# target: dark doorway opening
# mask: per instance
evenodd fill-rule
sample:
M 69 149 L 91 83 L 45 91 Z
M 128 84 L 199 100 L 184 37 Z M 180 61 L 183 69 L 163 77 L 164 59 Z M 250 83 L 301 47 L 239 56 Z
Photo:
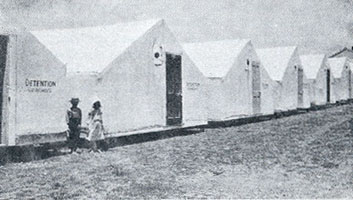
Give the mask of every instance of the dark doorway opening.
M 261 113 L 261 82 L 260 69 L 259 64 L 255 63 L 252 63 L 252 96 L 253 96 L 252 100 L 253 114 L 257 114 Z
M 330 92 L 331 86 L 330 88 L 331 83 L 330 76 L 330 69 L 327 69 L 326 80 L 326 86 L 327 92 L 326 97 L 327 97 L 326 99 L 328 104 L 330 101 L 330 94 L 331 90 Z
M 349 94 L 348 98 L 351 99 L 352 97 L 352 82 L 351 81 L 352 77 L 352 73 L 350 69 L 348 71 L 348 93 L 349 91 L 348 95 Z
M 167 125 L 181 125 L 182 123 L 182 58 L 180 55 L 176 55 L 167 53 L 166 56 L 166 93 L 167 103 L 166 107 L 167 113 L 166 119 L 167 117 Z
M 2 121 L 3 115 L 2 117 L 3 99 L 3 94 L 5 70 L 7 61 L 7 50 L 9 38 L 8 36 L 0 35 L 0 143 L 2 143 Z
M 303 107 L 303 96 L 304 92 L 303 83 L 304 85 L 303 80 L 303 74 L 304 76 L 303 70 L 302 68 L 298 68 L 298 105 L 299 107 Z

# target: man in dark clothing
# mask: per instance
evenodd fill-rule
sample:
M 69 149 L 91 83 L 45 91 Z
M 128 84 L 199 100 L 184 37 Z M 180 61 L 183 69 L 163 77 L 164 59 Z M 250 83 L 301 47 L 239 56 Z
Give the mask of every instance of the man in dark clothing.
M 70 101 L 72 105 L 72 107 L 68 110 L 67 111 L 66 120 L 69 130 L 69 136 L 68 140 L 69 144 L 69 148 L 71 149 L 71 153 L 77 150 L 78 145 L 80 138 L 80 130 L 82 118 L 82 113 L 80 108 L 78 108 L 79 99 L 77 98 L 72 98 Z

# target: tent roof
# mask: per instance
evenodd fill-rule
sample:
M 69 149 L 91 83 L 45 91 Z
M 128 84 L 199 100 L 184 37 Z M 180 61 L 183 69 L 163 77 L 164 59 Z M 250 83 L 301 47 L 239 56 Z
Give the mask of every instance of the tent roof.
M 129 46 L 146 32 L 153 26 L 163 20 L 155 20 L 139 21 L 127 23 L 122 23 L 111 25 L 70 29 L 57 29 L 37 31 L 31 31 L 32 34 L 42 43 L 60 60 L 67 66 L 67 72 L 101 72 L 119 55 Z
M 225 77 L 233 65 L 235 61 L 235 59 L 250 40 L 246 39 L 241 39 L 237 40 L 231 40 L 213 41 L 198 43 L 187 43 L 183 45 L 185 51 L 190 57 L 203 74 L 207 77 L 211 77 L 220 78 Z
M 344 57 L 340 57 L 336 58 L 332 58 L 328 59 L 328 60 L 330 67 L 331 70 L 334 77 L 336 78 L 340 78 L 346 62 L 346 58 Z
M 300 57 L 305 75 L 310 79 L 315 79 L 325 58 L 325 54 L 316 54 L 314 55 L 306 55 L 300 56 Z
M 289 46 L 287 47 L 282 47 L 268 48 L 258 49 L 256 50 L 260 60 L 271 78 L 274 80 L 281 81 L 288 66 L 290 60 L 297 47 L 295 46 Z
M 353 53 L 353 48 L 352 50 L 347 48 L 348 47 L 344 47 L 343 49 L 337 52 L 330 56 L 330 58 L 337 57 L 341 54 L 345 52 Z

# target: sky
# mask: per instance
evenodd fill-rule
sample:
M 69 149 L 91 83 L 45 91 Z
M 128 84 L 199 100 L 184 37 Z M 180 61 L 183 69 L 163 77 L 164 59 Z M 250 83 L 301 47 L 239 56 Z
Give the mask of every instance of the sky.
M 298 46 L 301 54 L 318 53 L 326 53 L 330 54 L 345 47 L 353 47 L 353 0 L 98 0 L 0 0 L 0 23 L 4 26 L 23 26 L 30 29 L 65 28 L 100 25 L 156 18 L 164 18 L 170 28 L 181 42 L 195 42 L 228 39 L 251 39 L 256 48 L 294 45 Z

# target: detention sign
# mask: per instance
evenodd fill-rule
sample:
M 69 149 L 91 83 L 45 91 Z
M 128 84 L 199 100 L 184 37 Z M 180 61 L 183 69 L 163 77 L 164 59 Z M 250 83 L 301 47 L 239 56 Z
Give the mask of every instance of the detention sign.
M 25 89 L 29 92 L 44 93 L 51 93 L 53 87 L 56 87 L 56 82 L 54 81 L 45 80 L 31 79 L 26 79 L 25 81 L 25 85 L 27 89 Z

